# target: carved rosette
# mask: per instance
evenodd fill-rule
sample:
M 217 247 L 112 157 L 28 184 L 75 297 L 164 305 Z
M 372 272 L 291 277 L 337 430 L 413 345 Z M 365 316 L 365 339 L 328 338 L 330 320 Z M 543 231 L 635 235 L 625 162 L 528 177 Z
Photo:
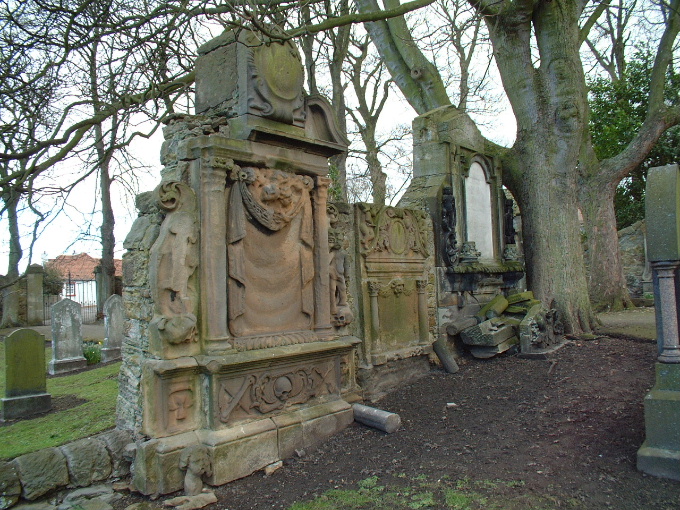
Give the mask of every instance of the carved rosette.
M 400 258 L 410 257 L 418 253 L 423 259 L 428 256 L 426 245 L 426 215 L 424 211 L 396 208 L 389 206 L 377 206 L 370 204 L 359 204 L 360 213 L 359 226 L 362 256 L 366 257 L 375 252 L 381 252 L 385 254 Z
M 178 182 L 167 182 L 160 185 L 156 190 L 159 207 L 167 213 L 161 227 L 159 235 L 150 251 L 149 271 L 152 296 L 154 300 L 154 317 L 151 323 L 151 329 L 164 344 L 175 345 L 197 341 L 197 270 L 199 256 L 198 251 L 198 230 L 195 194 L 189 186 Z
M 279 412 L 292 406 L 306 403 L 316 397 L 327 395 L 338 395 L 340 391 L 339 384 L 340 379 L 335 361 L 327 361 L 308 365 L 300 365 L 287 369 L 268 372 L 253 373 L 220 380 L 218 400 L 219 421 L 226 424 L 245 419 L 257 418 Z
M 263 40 L 260 34 L 248 33 L 245 43 L 248 47 L 248 112 L 283 123 L 304 127 L 305 116 L 303 87 L 304 73 L 300 55 L 295 45 L 290 41 L 279 41 Z

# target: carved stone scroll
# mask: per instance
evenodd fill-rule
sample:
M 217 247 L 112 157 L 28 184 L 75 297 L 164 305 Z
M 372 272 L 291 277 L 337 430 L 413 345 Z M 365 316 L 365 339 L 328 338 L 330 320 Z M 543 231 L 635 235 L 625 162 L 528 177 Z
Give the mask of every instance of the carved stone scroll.
M 384 252 L 389 255 L 400 257 L 405 257 L 412 253 L 420 254 L 424 258 L 428 256 L 424 232 L 426 217 L 424 211 L 396 208 L 389 206 L 376 206 L 368 204 L 360 204 L 361 215 L 359 225 L 361 240 L 361 252 L 365 257 L 374 252 Z
M 453 195 L 453 191 L 451 187 L 443 187 L 442 206 L 442 226 L 441 253 L 443 264 L 448 267 L 457 263 L 459 249 L 456 234 L 456 228 L 457 220 L 455 199 Z
M 159 236 L 150 251 L 150 275 L 152 296 L 154 300 L 154 317 L 150 325 L 152 329 L 164 343 L 174 345 L 197 341 L 197 298 L 196 271 L 198 264 L 198 233 L 196 213 L 196 198 L 193 190 L 183 183 L 169 182 L 160 185 L 156 190 L 159 206 L 168 213 L 161 226 Z

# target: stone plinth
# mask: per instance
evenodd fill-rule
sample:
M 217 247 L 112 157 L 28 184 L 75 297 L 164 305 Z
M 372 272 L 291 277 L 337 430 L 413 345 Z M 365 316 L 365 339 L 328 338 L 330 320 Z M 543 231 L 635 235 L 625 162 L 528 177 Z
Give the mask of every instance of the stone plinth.
M 5 357 L 5 398 L 1 399 L 2 407 L 0 414 L 0 421 L 22 418 L 47 412 L 51 409 L 51 396 L 46 391 L 45 354 L 45 336 L 29 329 L 19 329 L 7 336 L 4 341 Z
M 674 364 L 656 363 L 656 384 L 644 399 L 645 415 L 645 425 L 646 438 L 637 455 L 637 465 L 638 469 L 652 475 L 676 480 L 680 480 L 680 364 Z

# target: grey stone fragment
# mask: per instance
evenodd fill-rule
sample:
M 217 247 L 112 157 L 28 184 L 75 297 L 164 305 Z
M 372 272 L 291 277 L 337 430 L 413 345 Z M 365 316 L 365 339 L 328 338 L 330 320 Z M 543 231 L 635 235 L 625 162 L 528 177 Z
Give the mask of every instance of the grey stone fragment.
M 513 327 L 498 320 L 487 320 L 475 326 L 463 330 L 460 334 L 463 341 L 466 345 L 481 346 L 495 346 L 504 342 L 515 335 Z
M 19 477 L 15 466 L 13 463 L 0 461 L 0 510 L 4 510 L 16 504 L 21 494 L 21 486 Z
M 439 339 L 433 343 L 433 350 L 437 355 L 447 373 L 455 373 L 460 369 L 456 361 L 454 350 L 447 340 Z
M 648 173 L 646 186 L 645 215 L 647 225 L 647 254 L 650 261 L 680 260 L 680 172 L 677 164 L 651 168 Z
M 104 345 L 101 351 L 103 362 L 110 362 L 121 358 L 121 347 L 123 339 L 124 329 L 124 321 L 125 317 L 123 301 L 121 295 L 113 294 L 107 298 L 104 304 L 103 311 L 105 323 L 105 336 Z
M 389 433 L 395 432 L 401 424 L 401 420 L 398 414 L 385 411 L 360 404 L 355 404 L 352 406 L 354 414 L 354 420 L 363 424 L 380 430 Z
M 127 476 L 130 472 L 130 462 L 125 459 L 124 453 L 127 445 L 133 442 L 129 432 L 121 429 L 115 429 L 101 434 L 95 437 L 103 442 L 109 454 L 111 460 L 112 468 L 111 476 L 118 477 L 122 477 Z
M 93 482 L 105 479 L 110 476 L 112 470 L 111 463 L 108 452 L 103 441 L 93 438 L 89 438 L 73 442 L 61 447 L 61 449 L 67 460 L 69 476 L 70 476 L 70 485 L 76 487 L 84 487 L 89 485 Z
M 109 503 L 100 498 L 93 498 L 91 499 L 85 499 L 77 502 L 73 502 L 63 503 L 57 507 L 57 510 L 113 510 L 113 506 Z
M 69 483 L 69 478 L 66 459 L 63 453 L 57 448 L 49 448 L 17 457 L 14 461 L 22 483 L 22 498 L 29 500 L 34 500 L 43 495 L 59 487 L 65 486 Z

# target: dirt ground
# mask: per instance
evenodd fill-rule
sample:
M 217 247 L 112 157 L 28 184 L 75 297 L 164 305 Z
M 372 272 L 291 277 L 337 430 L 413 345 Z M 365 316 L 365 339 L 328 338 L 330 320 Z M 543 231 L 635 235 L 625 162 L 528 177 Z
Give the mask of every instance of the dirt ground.
M 389 435 L 356 423 L 314 450 L 288 461 L 270 477 L 260 472 L 215 489 L 220 502 L 207 508 L 233 510 L 287 508 L 297 501 L 308 500 L 332 488 L 356 488 L 358 481 L 377 475 L 382 484 L 397 488 L 413 477 L 459 479 L 516 481 L 524 492 L 551 497 L 555 508 L 638 510 L 677 510 L 680 506 L 680 483 L 651 477 L 636 471 L 636 453 L 644 439 L 643 397 L 654 383 L 655 346 L 652 308 L 637 315 L 604 317 L 609 336 L 588 341 L 574 340 L 545 360 L 526 360 L 510 355 L 487 360 L 462 359 L 460 372 L 449 375 L 437 368 L 423 378 L 384 397 L 376 406 L 401 415 L 402 429 Z M 122 507 L 143 499 L 130 495 L 118 504 Z M 645 322 L 642 333 L 631 327 Z M 511 491 L 506 484 L 492 490 Z

